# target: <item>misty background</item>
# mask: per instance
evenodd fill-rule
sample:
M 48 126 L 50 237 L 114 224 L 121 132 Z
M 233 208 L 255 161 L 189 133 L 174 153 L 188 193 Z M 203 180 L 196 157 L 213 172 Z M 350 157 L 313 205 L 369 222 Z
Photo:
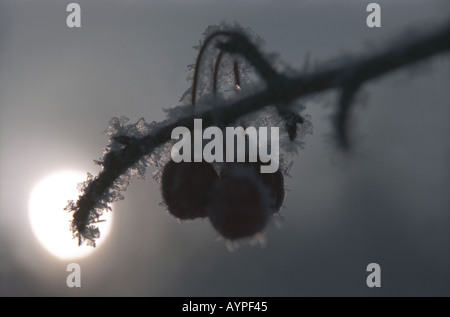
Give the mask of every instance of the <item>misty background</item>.
M 149 169 L 145 180 L 133 179 L 122 200 L 113 205 L 114 221 L 108 239 L 88 257 L 74 260 L 59 260 L 47 252 L 35 238 L 28 220 L 28 200 L 33 187 L 47 175 L 62 169 L 79 169 L 96 175 L 100 168 L 92 161 L 99 158 L 109 139 L 103 134 L 111 117 L 125 115 L 133 122 L 143 116 L 147 122 L 164 120 L 163 108 L 175 105 L 188 86 L 185 71 L 197 55 L 192 46 L 197 45 L 206 27 L 223 21 L 236 22 L 255 31 L 265 42 L 264 51 L 280 53 L 281 60 L 300 70 L 308 53 L 319 64 L 347 53 L 367 53 L 386 44 L 395 34 L 414 35 L 404 31 L 411 26 L 429 27 L 450 17 L 450 3 L 446 0 L 380 1 L 382 28 L 366 27 L 366 5 L 373 1 L 237 1 L 209 1 L 77 0 L 81 7 L 81 28 L 66 27 L 67 1 L 0 0 L 0 296 L 367 296 L 450 296 L 450 123 L 450 59 L 447 55 L 369 83 L 363 88 L 368 101 L 356 113 L 357 158 L 345 163 L 329 141 L 335 96 L 332 92 L 318 102 L 308 100 L 305 113 L 311 115 L 313 133 L 304 139 L 306 146 L 295 158 L 290 177 L 285 179 L 287 193 L 281 228 L 268 227 L 266 247 L 243 244 L 233 252 L 229 251 L 207 220 L 180 224 L 160 206 L 160 190 Z M 374 289 L 366 287 L 367 265 L 373 262 L 380 264 L 382 288 Z M 72 261 L 81 265 L 81 288 L 68 288 L 66 267 Z

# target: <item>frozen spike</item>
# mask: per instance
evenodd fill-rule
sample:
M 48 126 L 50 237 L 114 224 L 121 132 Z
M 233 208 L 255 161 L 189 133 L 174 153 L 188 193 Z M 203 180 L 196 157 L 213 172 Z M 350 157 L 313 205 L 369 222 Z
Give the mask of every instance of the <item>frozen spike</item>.
M 129 120 L 129 118 L 125 116 L 121 115 L 123 116 L 120 116 L 119 122 L 121 126 L 124 126 Z
M 293 161 L 289 163 L 286 167 L 285 172 L 286 176 L 290 176 L 290 172 L 293 165 Z

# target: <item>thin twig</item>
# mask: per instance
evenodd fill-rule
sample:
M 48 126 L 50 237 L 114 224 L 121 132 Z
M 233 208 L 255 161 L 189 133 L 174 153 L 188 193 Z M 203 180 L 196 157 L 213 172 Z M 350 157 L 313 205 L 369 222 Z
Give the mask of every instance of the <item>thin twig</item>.
M 237 63 L 236 59 L 233 63 L 233 69 L 235 82 L 235 86 L 236 90 L 240 90 L 241 88 L 241 83 L 239 73 L 238 61 Z
M 208 45 L 215 37 L 222 36 L 231 36 L 235 34 L 235 33 L 227 31 L 218 31 L 213 33 L 206 38 L 204 42 L 201 46 L 199 53 L 196 60 L 196 67 L 195 67 L 193 83 L 191 101 L 192 105 L 194 106 L 196 102 L 196 92 L 198 80 L 198 76 L 203 55 Z
M 213 89 L 212 89 L 214 96 L 217 92 L 217 85 L 219 69 L 220 64 L 222 59 L 223 53 L 223 51 L 220 51 L 216 59 L 215 66 L 214 65 L 213 83 Z
M 175 127 L 184 126 L 192 130 L 194 118 L 202 118 L 204 128 L 214 125 L 226 126 L 244 115 L 260 110 L 269 105 L 275 105 L 282 108 L 287 106 L 289 102 L 307 95 L 333 89 L 342 89 L 342 95 L 341 106 L 349 107 L 347 100 L 353 96 L 354 89 L 348 87 L 358 87 L 368 81 L 385 75 L 393 71 L 450 50 L 450 24 L 434 32 L 406 43 L 366 57 L 348 62 L 344 65 L 334 67 L 309 74 L 301 75 L 289 78 L 276 72 L 256 47 L 242 35 L 232 32 L 223 31 L 218 35 L 227 35 L 227 40 L 217 45 L 223 51 L 240 55 L 252 65 L 265 81 L 267 85 L 265 89 L 235 101 L 223 103 L 207 111 L 187 116 L 153 131 L 145 137 L 127 139 L 123 149 L 109 152 L 105 157 L 102 170 L 97 177 L 90 182 L 74 206 L 74 216 L 73 226 L 83 238 L 91 239 L 90 235 L 83 235 L 92 217 L 91 213 L 95 213 L 95 208 L 101 198 L 120 176 L 145 156 L 150 154 L 159 146 L 171 140 L 171 132 Z M 346 111 L 342 111 L 342 118 L 336 120 L 345 120 Z M 341 128 L 342 121 L 336 125 Z M 357 83 L 356 86 L 350 83 Z

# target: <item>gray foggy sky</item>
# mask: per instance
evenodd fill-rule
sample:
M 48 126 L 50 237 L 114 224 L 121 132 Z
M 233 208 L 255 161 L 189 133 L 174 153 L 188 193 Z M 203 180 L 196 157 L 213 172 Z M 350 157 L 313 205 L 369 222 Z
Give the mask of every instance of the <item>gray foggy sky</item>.
M 446 56 L 365 85 L 366 104 L 357 111 L 355 133 L 360 136 L 357 151 L 362 154 L 344 167 L 328 138 L 331 129 L 330 116 L 336 101 L 332 92 L 320 100 L 308 99 L 306 112 L 312 117 L 313 135 L 305 136 L 305 147 L 294 160 L 290 178 L 286 178 L 287 193 L 281 228 L 269 227 L 266 247 L 243 245 L 233 252 L 228 251 L 207 220 L 180 224 L 159 205 L 161 198 L 158 185 L 151 177 L 151 167 L 145 180 L 133 179 L 122 200 L 114 204 L 114 222 L 108 240 L 90 256 L 76 261 L 82 268 L 82 288 L 72 290 L 66 286 L 66 266 L 70 261 L 57 259 L 43 249 L 32 233 L 28 220 L 28 201 L 30 193 L 39 180 L 56 170 L 74 168 L 95 174 L 100 170 L 92 161 L 99 158 L 109 139 L 103 134 L 111 117 L 125 115 L 133 122 L 143 116 L 148 122 L 164 120 L 163 108 L 175 105 L 187 87 L 186 66 L 192 63 L 197 52 L 193 50 L 208 25 L 235 21 L 254 30 L 265 42 L 264 51 L 279 53 L 282 60 L 300 70 L 308 52 L 313 62 L 324 62 L 347 53 L 368 53 L 373 48 L 382 47 L 393 35 L 403 33 L 408 26 L 428 27 L 450 16 L 450 5 L 446 0 L 412 1 L 377 1 L 382 7 L 382 28 L 370 29 L 365 25 L 367 1 L 86 1 L 75 1 L 81 5 L 81 29 L 70 29 L 65 25 L 67 1 L 0 1 L 0 295 L 135 296 L 373 296 L 450 295 L 449 253 L 450 239 L 450 145 L 448 138 L 450 134 L 450 59 Z M 382 271 L 382 288 L 370 290 L 366 285 L 366 265 L 372 262 L 380 263 Z

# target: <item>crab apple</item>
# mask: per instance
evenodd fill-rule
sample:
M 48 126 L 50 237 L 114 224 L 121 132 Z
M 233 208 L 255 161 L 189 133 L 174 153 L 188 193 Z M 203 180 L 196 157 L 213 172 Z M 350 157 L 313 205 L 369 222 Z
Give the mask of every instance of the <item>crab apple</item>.
M 221 171 L 219 176 L 223 179 L 227 178 L 233 170 L 237 167 L 248 169 L 249 172 L 253 173 L 256 177 L 263 185 L 267 187 L 268 191 L 269 203 L 270 208 L 273 214 L 278 212 L 281 207 L 284 200 L 285 195 L 284 184 L 284 179 L 283 174 L 279 169 L 274 173 L 260 173 L 260 167 L 263 163 L 259 162 L 245 162 L 227 163 Z
M 171 160 L 165 165 L 161 179 L 162 195 L 170 213 L 177 218 L 184 220 L 206 217 L 206 206 L 211 188 L 214 181 L 219 178 L 212 164 L 205 162 L 183 162 L 176 163 Z
M 258 179 L 254 173 L 247 168 L 242 168 L 242 166 L 238 166 L 230 171 L 226 178 L 219 180 L 214 183 L 209 202 L 206 209 L 210 220 L 214 228 L 226 239 L 232 240 L 250 237 L 263 230 L 266 225 L 270 212 L 268 201 L 268 189 Z

